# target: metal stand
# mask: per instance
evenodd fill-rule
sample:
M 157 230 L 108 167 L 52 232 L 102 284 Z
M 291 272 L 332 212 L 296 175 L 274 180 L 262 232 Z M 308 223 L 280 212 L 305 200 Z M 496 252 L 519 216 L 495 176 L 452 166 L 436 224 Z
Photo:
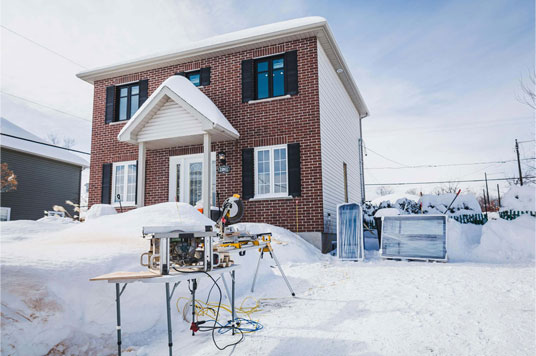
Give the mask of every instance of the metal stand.
M 275 262 L 292 296 L 296 296 L 280 264 L 270 243 L 267 243 L 266 247 L 267 247 L 271 257 Z M 261 251 L 255 273 L 251 289 L 252 294 L 253 293 L 258 272 L 261 260 L 263 258 L 264 252 L 264 247 Z
M 173 344 L 172 337 L 172 332 L 171 313 L 170 302 L 176 288 L 180 283 L 181 282 L 176 282 L 171 292 L 171 294 L 169 290 L 169 283 L 165 283 L 166 297 L 167 317 L 168 333 L 168 337 L 169 355 L 172 356 L 172 348 Z
M 235 325 L 236 327 L 235 320 L 235 272 L 234 270 L 230 272 L 232 281 L 231 294 L 231 298 L 232 320 L 232 335 L 236 334 L 235 333 Z

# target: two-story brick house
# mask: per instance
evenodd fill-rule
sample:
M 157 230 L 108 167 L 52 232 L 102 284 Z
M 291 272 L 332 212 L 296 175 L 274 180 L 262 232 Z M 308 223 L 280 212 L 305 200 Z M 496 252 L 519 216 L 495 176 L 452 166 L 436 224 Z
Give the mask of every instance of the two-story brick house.
M 172 53 L 137 60 L 79 73 L 78 77 L 94 85 L 94 97 L 89 197 L 89 204 L 104 203 L 135 207 L 170 201 L 180 201 L 194 204 L 201 200 L 207 213 L 209 205 L 217 205 L 236 192 L 244 198 L 246 209 L 243 221 L 271 223 L 295 231 L 319 247 L 327 249 L 326 236 L 335 231 L 335 205 L 348 201 L 362 201 L 364 197 L 361 124 L 360 120 L 368 115 L 368 110 L 352 77 L 325 19 L 318 17 L 309 17 L 249 29 L 207 39 Z M 220 153 L 224 153 L 229 172 L 219 172 Z

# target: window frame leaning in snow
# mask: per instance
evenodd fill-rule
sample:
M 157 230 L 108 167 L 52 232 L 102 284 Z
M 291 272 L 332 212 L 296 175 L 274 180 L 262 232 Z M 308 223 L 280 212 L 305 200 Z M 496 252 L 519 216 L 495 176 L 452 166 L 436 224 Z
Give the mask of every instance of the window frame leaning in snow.
M 285 144 L 281 145 L 254 147 L 254 170 L 255 194 L 254 198 L 280 198 L 289 196 L 289 185 L 288 178 L 289 180 L 288 163 L 288 146 Z M 284 172 L 280 170 L 279 173 L 285 173 L 285 191 L 275 193 L 275 150 L 285 149 L 285 168 Z M 269 170 L 269 178 L 270 180 L 268 185 L 269 191 L 267 192 L 260 193 L 259 174 L 259 152 L 265 152 L 266 150 L 269 154 L 268 160 Z
M 137 175 L 137 161 L 134 160 L 132 161 L 114 162 L 112 166 L 112 197 L 111 201 L 113 206 L 119 206 L 119 202 L 117 199 L 117 193 L 121 194 L 121 206 L 136 206 Z M 128 170 L 130 166 L 134 166 L 134 180 L 133 199 L 128 201 L 128 184 L 129 172 Z M 123 167 L 123 174 L 122 191 L 120 192 L 117 191 L 117 184 L 116 180 L 117 170 L 118 167 Z

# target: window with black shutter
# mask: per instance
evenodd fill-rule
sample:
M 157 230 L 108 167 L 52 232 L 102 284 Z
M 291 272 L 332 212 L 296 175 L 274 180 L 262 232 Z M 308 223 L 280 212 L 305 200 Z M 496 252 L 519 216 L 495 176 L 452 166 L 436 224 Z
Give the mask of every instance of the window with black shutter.
M 141 80 L 141 81 L 124 85 L 116 86 L 110 86 L 106 88 L 106 109 L 105 122 L 107 123 L 125 121 L 131 118 L 148 97 L 148 80 Z
M 210 83 L 211 68 L 209 67 L 205 67 L 198 70 L 186 72 L 179 72 L 174 75 L 180 75 L 185 77 L 189 79 L 196 87 L 205 86 L 209 85 Z

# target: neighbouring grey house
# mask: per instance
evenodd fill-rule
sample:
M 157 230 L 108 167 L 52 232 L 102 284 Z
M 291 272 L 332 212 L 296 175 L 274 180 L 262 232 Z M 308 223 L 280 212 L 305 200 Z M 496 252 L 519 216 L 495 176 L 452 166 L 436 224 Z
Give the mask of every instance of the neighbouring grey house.
M 52 146 L 47 142 L 14 124 L 5 118 L 1 118 L 0 127 L 0 158 L 2 164 L 7 163 L 9 169 L 15 174 L 18 184 L 16 190 L 1 193 L 0 200 L 0 220 L 38 219 L 44 216 L 44 211 L 51 211 L 54 205 L 62 205 L 73 215 L 72 208 L 64 203 L 67 199 L 75 203 L 80 203 L 81 173 L 83 168 L 88 167 L 88 163 L 85 159 L 70 151 Z

